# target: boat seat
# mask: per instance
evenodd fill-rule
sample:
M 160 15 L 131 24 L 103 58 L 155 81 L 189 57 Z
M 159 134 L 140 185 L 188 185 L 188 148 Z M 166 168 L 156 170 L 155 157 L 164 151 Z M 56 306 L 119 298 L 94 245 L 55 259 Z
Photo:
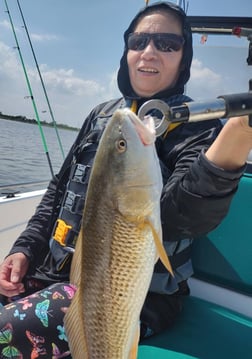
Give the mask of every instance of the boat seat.
M 180 359 L 184 358 L 211 359 L 234 359 L 241 358 L 246 359 L 252 357 L 252 342 L 251 338 L 252 332 L 252 319 L 241 315 L 237 313 L 201 299 L 193 297 L 189 297 L 186 301 L 183 311 L 175 325 L 167 331 L 161 334 L 145 340 L 140 344 L 139 348 L 138 359 Z
M 186 299 L 184 309 L 179 319 L 171 329 L 161 334 L 145 340 L 140 344 L 138 359 L 165 359 L 195 358 L 206 359 L 231 358 L 239 358 L 248 359 L 252 358 L 252 316 L 246 316 L 225 307 L 196 297 L 191 296 Z M 228 214 L 219 227 L 207 235 L 194 241 L 192 258 L 194 270 L 194 277 L 205 282 L 225 288 L 232 292 L 240 293 L 252 299 L 252 206 L 252 177 L 251 173 L 246 173 L 241 180 L 238 190 L 233 200 Z

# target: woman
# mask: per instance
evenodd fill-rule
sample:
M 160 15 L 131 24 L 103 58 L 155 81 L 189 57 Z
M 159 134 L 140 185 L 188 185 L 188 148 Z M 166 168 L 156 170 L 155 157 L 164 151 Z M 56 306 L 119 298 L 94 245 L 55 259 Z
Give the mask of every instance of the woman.
M 184 94 L 184 87 L 190 76 L 190 69 L 192 58 L 192 34 L 184 12 L 173 3 L 162 2 L 152 4 L 139 12 L 124 34 L 125 48 L 120 64 L 118 75 L 118 85 L 123 97 L 97 106 L 88 116 L 59 173 L 51 182 L 36 212 L 0 267 L 0 294 L 12 299 L 12 303 L 2 309 L 0 319 L 0 327 L 12 335 L 16 349 L 26 357 L 33 351 L 50 358 L 57 350 L 59 354 L 68 350 L 63 324 L 64 308 L 68 307 L 75 290 L 68 282 L 70 266 L 75 239 L 78 234 L 89 174 L 102 130 L 116 109 L 127 106 L 137 112 L 139 107 L 149 99 L 161 99 L 171 106 L 180 104 L 191 99 Z M 182 307 L 182 297 L 190 293 L 186 281 L 192 274 L 192 267 L 190 257 L 190 248 L 193 238 L 210 231 L 216 227 L 226 215 L 244 169 L 247 156 L 252 146 L 252 130 L 248 125 L 248 117 L 231 118 L 223 129 L 221 122 L 217 120 L 178 125 L 169 128 L 166 134 L 156 139 L 156 146 L 162 171 L 164 185 L 161 201 L 161 214 L 164 244 L 171 261 L 175 274 L 173 279 L 159 261 L 156 265 L 149 291 L 141 315 L 141 338 L 157 333 L 171 326 Z M 57 238 L 59 219 L 73 227 L 64 238 Z M 25 296 L 35 292 L 32 296 L 13 302 L 13 297 Z M 0 348 L 10 345 L 4 342 Z M 64 298 L 64 305 L 59 301 Z M 74 198 L 79 200 L 70 202 Z

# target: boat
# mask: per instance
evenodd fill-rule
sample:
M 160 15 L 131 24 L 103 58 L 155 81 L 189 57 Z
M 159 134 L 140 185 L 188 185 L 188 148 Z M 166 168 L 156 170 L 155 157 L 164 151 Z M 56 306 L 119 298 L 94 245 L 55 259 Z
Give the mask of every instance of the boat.
M 190 296 L 185 299 L 184 307 L 178 320 L 171 329 L 142 341 L 139 346 L 138 359 L 167 359 L 198 358 L 203 359 L 236 358 L 248 359 L 252 357 L 252 246 L 252 155 L 248 160 L 248 166 L 242 178 L 228 214 L 221 224 L 212 232 L 200 238 L 195 239 L 192 249 L 192 261 L 194 269 L 194 275 L 189 281 L 191 292 Z M 8 251 L 12 244 L 11 240 L 16 238 L 23 229 L 37 206 L 46 189 L 14 194 L 11 190 L 0 197 L 0 214 L 1 222 L 0 231 L 1 261 Z M 252 34 L 252 18 L 232 17 L 210 17 L 194 16 L 190 18 L 194 33 L 205 34 L 232 34 L 233 30 L 240 31 L 239 35 L 245 32 L 249 42 L 247 62 L 249 67 L 252 63 L 252 37 L 244 29 L 249 29 Z M 251 108 L 252 89 L 250 85 L 246 97 L 250 102 Z M 205 111 L 210 109 L 205 105 Z

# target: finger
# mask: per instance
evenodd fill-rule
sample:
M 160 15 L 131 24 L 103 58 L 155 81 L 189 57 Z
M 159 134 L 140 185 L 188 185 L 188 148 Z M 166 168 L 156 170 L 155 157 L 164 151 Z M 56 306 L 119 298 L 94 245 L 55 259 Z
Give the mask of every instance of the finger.
M 24 273 L 23 266 L 24 265 L 23 261 L 17 260 L 13 261 L 12 265 L 10 269 L 11 270 L 10 275 L 10 281 L 13 283 L 21 283 L 23 276 L 23 271 Z
M 25 291 L 13 290 L 3 290 L 3 288 L 0 292 L 0 294 L 2 294 L 4 296 L 9 298 L 17 296 L 24 292 Z
M 0 275 L 0 280 L 2 280 L 14 283 L 18 283 L 21 281 L 20 276 L 20 266 L 17 264 L 13 264 L 5 263 L 1 266 Z
M 4 262 L 0 267 L 0 281 L 3 280 L 9 281 L 10 280 L 11 270 L 12 266 L 7 262 Z
M 3 279 L 1 279 L 0 282 L 0 294 L 2 294 L 8 297 L 14 296 L 24 292 L 24 287 L 23 283 L 14 284 L 10 282 Z

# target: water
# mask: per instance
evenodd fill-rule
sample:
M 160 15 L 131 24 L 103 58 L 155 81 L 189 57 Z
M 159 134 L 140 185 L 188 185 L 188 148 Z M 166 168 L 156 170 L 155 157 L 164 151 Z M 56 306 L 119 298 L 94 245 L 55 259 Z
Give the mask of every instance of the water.
M 51 172 L 40 135 L 39 127 L 37 125 L 0 119 L 0 192 L 2 192 L 1 187 L 16 184 L 43 181 L 49 182 L 51 178 Z M 52 163 L 53 171 L 56 175 L 63 162 L 63 156 L 58 141 L 55 128 L 43 126 L 43 130 L 50 158 Z M 66 156 L 78 133 L 77 131 L 58 129 L 59 135 L 61 140 L 65 155 Z M 28 189 L 25 185 L 17 188 L 20 192 L 36 189 L 41 189 L 41 185 L 37 184 Z M 46 182 L 42 187 L 46 188 Z

